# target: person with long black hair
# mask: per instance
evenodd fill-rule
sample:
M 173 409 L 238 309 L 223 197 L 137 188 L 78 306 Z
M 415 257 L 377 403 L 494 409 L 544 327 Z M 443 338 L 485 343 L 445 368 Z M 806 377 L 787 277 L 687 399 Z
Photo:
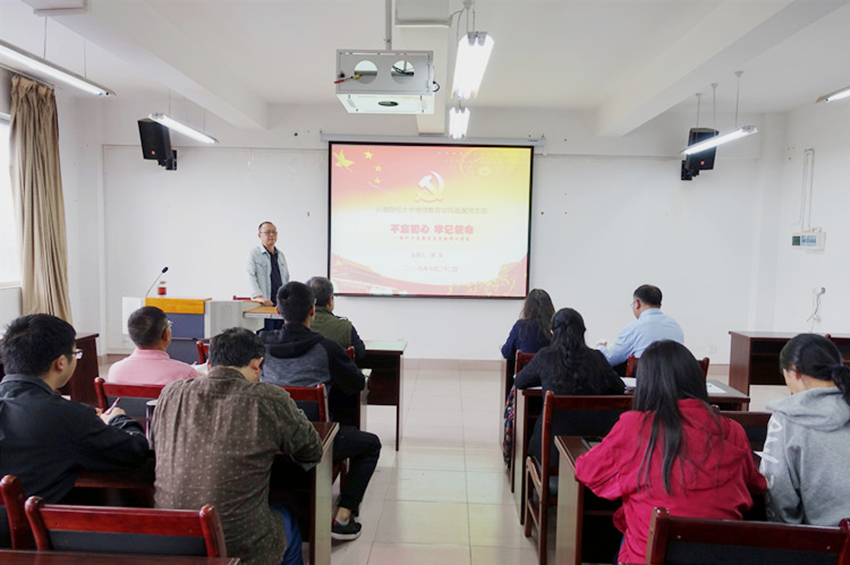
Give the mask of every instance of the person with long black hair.
M 536 354 L 529 363 L 516 375 L 515 385 L 519 390 L 541 385 L 544 392 L 550 390 L 557 395 L 601 395 L 624 394 L 625 386 L 622 380 L 613 370 L 602 353 L 588 347 L 585 341 L 585 326 L 582 316 L 575 309 L 565 308 L 558 311 L 552 319 L 552 342 Z M 539 458 L 541 454 L 541 425 L 539 419 L 529 443 L 529 453 Z
M 515 322 L 505 343 L 501 349 L 502 356 L 506 359 L 514 359 L 518 350 L 528 353 L 536 353 L 550 342 L 550 331 L 552 318 L 555 312 L 551 298 L 545 290 L 539 289 L 532 289 L 526 297 L 520 319 Z
M 769 520 L 837 527 L 841 519 L 850 517 L 850 483 L 847 479 L 847 468 L 850 463 L 850 368 L 844 366 L 839 350 L 829 339 L 815 334 L 800 334 L 789 341 L 780 352 L 780 367 L 792 396 L 770 402 L 766 408 L 772 412 L 760 468 L 768 483 L 767 512 Z
M 576 478 L 599 496 L 608 499 L 622 498 L 623 504 L 614 517 L 615 526 L 625 534 L 618 558 L 619 562 L 635 563 L 644 562 L 651 514 L 654 507 L 666 507 L 673 516 L 715 519 L 742 519 L 742 513 L 753 506 L 753 496 L 766 490 L 765 480 L 756 469 L 748 439 L 740 424 L 715 414 L 708 402 L 705 378 L 695 358 L 682 344 L 667 340 L 653 343 L 645 351 L 639 364 L 633 410 L 625 413 L 602 442 L 576 460 Z

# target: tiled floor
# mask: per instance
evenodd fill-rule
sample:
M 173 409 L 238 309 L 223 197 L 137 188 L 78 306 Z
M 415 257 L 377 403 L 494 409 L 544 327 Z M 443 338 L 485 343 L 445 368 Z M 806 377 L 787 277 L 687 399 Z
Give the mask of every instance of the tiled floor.
M 537 562 L 533 540 L 523 537 L 503 466 L 500 445 L 502 411 L 499 400 L 499 365 L 495 363 L 442 362 L 405 364 L 405 398 L 402 442 L 398 452 L 394 451 L 394 408 L 369 406 L 368 429 L 379 435 L 384 446 L 378 468 L 367 492 L 360 518 L 364 528 L 362 536 L 353 542 L 334 543 L 332 562 L 337 565 L 395 564 L 532 564 Z
M 360 514 L 363 532 L 359 539 L 349 542 L 334 542 L 332 560 L 334 565 L 398 565 L 537 564 L 534 538 L 524 538 L 503 467 L 500 446 L 501 420 L 499 364 L 486 362 L 407 361 L 405 365 L 405 386 L 403 437 L 399 452 L 394 451 L 395 409 L 391 407 L 369 406 L 368 430 L 379 435 L 384 446 L 379 464 L 365 497 Z M 763 410 L 766 401 L 788 395 L 786 387 L 758 386 L 752 389 L 752 410 Z M 728 365 L 711 366 L 709 377 L 728 383 Z M 102 375 L 107 365 L 121 357 L 111 355 L 102 365 Z M 554 539 L 550 535 L 550 556 Z

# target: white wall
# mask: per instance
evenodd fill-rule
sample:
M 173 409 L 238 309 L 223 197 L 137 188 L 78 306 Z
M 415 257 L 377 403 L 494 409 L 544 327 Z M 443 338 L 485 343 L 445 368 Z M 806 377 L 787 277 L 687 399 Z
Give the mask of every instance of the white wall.
M 774 248 L 778 264 L 776 282 L 775 329 L 787 331 L 809 331 L 811 326 L 807 319 L 812 310 L 812 290 L 817 287 L 825 286 L 820 315 L 822 323 L 814 325 L 815 332 L 850 333 L 850 259 L 847 252 L 850 241 L 850 223 L 847 219 L 850 201 L 850 103 L 840 103 L 812 105 L 793 112 L 789 115 L 784 147 L 785 151 L 778 219 L 779 233 Z M 803 179 L 803 151 L 808 148 L 814 149 L 813 188 L 811 224 L 827 231 L 825 250 L 812 252 L 790 249 L 791 232 L 799 229 L 800 204 Z
M 531 269 L 531 286 L 549 289 L 558 307 L 573 306 L 585 315 L 589 340 L 614 337 L 631 316 L 628 305 L 633 288 L 648 281 L 662 287 L 666 311 L 683 323 L 687 342 L 696 355 L 727 363 L 729 329 L 745 329 L 772 315 L 774 309 L 752 306 L 764 292 L 752 283 L 756 278 L 772 288 L 771 261 L 764 262 L 762 248 L 755 244 L 772 223 L 759 221 L 765 201 L 776 200 L 771 174 L 780 160 L 771 136 L 783 134 L 783 119 L 752 116 L 764 133 L 718 152 L 716 167 L 689 183 L 680 181 L 678 151 L 683 145 L 693 117 L 668 114 L 621 139 L 594 138 L 585 127 L 586 115 L 532 110 L 507 114 L 481 108 L 473 136 L 510 138 L 547 137 L 543 152 L 535 156 Z M 416 129 L 411 117 L 349 116 L 340 108 L 275 108 L 275 127 L 261 132 L 231 130 L 227 125 L 208 118 L 208 130 L 223 142 L 219 148 L 178 147 L 178 171 L 169 172 L 141 158 L 135 121 L 151 110 L 152 101 L 106 101 L 92 113 L 85 107 L 76 113 L 83 143 L 73 148 L 79 155 L 77 211 L 69 203 L 69 215 L 90 220 L 75 224 L 77 250 L 97 239 L 101 230 L 102 259 L 97 257 L 98 242 L 84 262 L 103 264 L 101 272 L 82 267 L 74 276 L 74 310 L 93 320 L 101 310 L 107 351 L 126 350 L 127 344 L 120 334 L 120 296 L 141 294 L 165 264 L 170 295 L 224 298 L 244 292 L 242 265 L 247 248 L 256 244 L 255 227 L 262 219 L 272 219 L 281 231 L 279 240 L 297 281 L 325 271 L 327 247 L 327 153 L 319 132 L 379 135 L 411 135 Z M 409 358 L 495 359 L 522 302 L 450 299 L 339 298 L 337 310 L 353 319 L 364 338 L 406 338 Z M 96 138 L 104 144 L 102 186 L 90 173 L 99 169 L 100 156 L 83 145 Z M 94 221 L 98 201 L 103 208 L 103 222 Z

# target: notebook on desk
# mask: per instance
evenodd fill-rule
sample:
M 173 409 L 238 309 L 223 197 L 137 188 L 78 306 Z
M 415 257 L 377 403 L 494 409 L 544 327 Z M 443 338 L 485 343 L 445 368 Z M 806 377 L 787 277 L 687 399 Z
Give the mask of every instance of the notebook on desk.
M 727 394 L 723 389 L 710 382 L 706 383 L 707 390 L 707 394 L 711 396 Z M 627 390 L 636 388 L 636 378 L 632 377 L 620 377 L 626 387 Z

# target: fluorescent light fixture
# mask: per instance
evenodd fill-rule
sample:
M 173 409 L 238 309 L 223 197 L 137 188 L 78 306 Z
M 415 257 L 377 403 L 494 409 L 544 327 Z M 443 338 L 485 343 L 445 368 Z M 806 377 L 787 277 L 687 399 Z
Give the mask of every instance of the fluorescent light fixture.
M 449 134 L 452 139 L 461 139 L 466 137 L 469 121 L 470 113 L 468 108 L 458 108 L 454 107 L 450 109 L 449 118 Z
M 171 130 L 182 134 L 190 138 L 203 143 L 212 144 L 219 143 L 216 139 L 201 132 L 189 126 L 175 120 L 163 113 L 150 113 L 148 118 L 157 122 Z
M 816 103 L 825 102 L 831 102 L 839 100 L 850 97 L 850 86 L 844 88 L 829 94 L 824 95 L 820 97 L 816 100 Z
M 465 100 L 476 97 L 493 48 L 494 42 L 493 38 L 485 32 L 471 32 L 461 38 L 458 45 L 453 81 L 453 90 L 452 95 Z
M 64 83 L 91 94 L 100 96 L 115 95 L 112 91 L 78 75 L 4 41 L 0 40 L 0 58 L 6 58 L 24 67 L 36 75 L 43 75 Z M 12 69 L 23 72 L 23 69 Z
M 729 133 L 713 137 L 704 141 L 689 146 L 681 151 L 681 155 L 689 155 L 701 152 L 732 141 L 757 133 L 759 131 L 755 126 L 747 125 Z

